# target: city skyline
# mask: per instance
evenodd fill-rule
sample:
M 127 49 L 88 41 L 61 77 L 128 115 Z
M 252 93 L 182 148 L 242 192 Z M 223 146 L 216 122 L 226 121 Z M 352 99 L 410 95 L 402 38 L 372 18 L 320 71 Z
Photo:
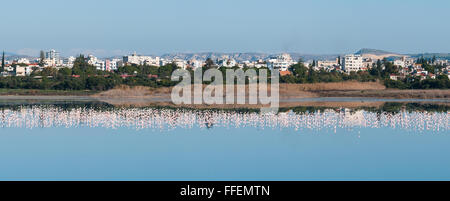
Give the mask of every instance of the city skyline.
M 391 52 L 408 54 L 415 53 L 450 53 L 450 41 L 446 38 L 450 34 L 450 30 L 440 19 L 448 19 L 450 15 L 447 8 L 450 2 L 441 0 L 433 0 L 425 2 L 400 0 L 392 2 L 382 1 L 293 1 L 285 0 L 275 3 L 268 1 L 150 1 L 142 1 L 132 0 L 125 4 L 119 4 L 109 1 L 88 2 L 83 0 L 71 3 L 48 0 L 36 1 L 24 1 L 2 2 L 3 9 L 0 15 L 4 21 L 2 26 L 8 28 L 0 36 L 5 39 L 0 44 L 0 48 L 6 51 L 27 55 L 37 55 L 41 49 L 58 49 L 64 56 L 90 53 L 101 57 L 106 56 L 125 55 L 135 51 L 147 55 L 160 55 L 166 53 L 183 53 L 216 52 L 230 53 L 239 52 L 273 53 L 290 52 L 309 54 L 342 54 L 353 53 L 363 47 L 386 50 Z M 18 14 L 14 8 L 21 8 Z

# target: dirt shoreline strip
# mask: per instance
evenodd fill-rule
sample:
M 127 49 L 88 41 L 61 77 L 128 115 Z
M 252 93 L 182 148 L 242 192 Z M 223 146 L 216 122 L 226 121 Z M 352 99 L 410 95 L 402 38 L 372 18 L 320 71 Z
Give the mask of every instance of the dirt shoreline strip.
M 330 83 L 304 84 L 280 84 L 279 91 L 280 99 L 299 98 L 335 97 L 357 97 L 380 98 L 409 99 L 413 98 L 422 99 L 450 99 L 450 90 L 409 90 L 387 89 L 381 84 L 377 82 L 352 82 Z M 164 88 L 154 88 L 138 86 L 137 87 L 121 86 L 114 89 L 93 95 L 93 97 L 151 97 L 170 98 L 171 94 L 172 88 L 168 87 Z M 245 86 L 246 92 L 246 97 L 250 97 L 248 92 L 249 85 Z M 271 90 L 269 85 L 268 90 L 269 95 Z M 224 87 L 224 96 L 226 93 L 226 87 Z

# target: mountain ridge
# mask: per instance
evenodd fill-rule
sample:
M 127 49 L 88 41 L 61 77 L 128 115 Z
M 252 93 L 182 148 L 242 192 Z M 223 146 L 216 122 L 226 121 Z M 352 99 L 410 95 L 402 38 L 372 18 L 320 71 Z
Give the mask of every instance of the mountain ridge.
M 181 52 L 177 53 L 168 53 L 160 55 L 161 58 L 170 59 L 178 58 L 179 59 L 189 60 L 194 59 L 201 60 L 205 60 L 208 58 L 214 59 L 228 58 L 233 59 L 239 62 L 246 61 L 255 61 L 260 59 L 265 60 L 271 57 L 281 54 L 282 53 L 269 53 L 247 52 L 239 53 L 241 52 L 234 52 L 229 53 L 219 52 L 206 52 L 186 53 Z M 422 57 L 430 58 L 435 56 L 438 58 L 446 59 L 450 59 L 450 53 L 426 53 L 404 54 L 396 53 L 383 50 L 366 48 L 359 49 L 355 54 L 370 55 L 377 57 L 389 56 L 410 56 L 415 58 Z M 290 54 L 293 60 L 299 60 L 300 58 L 305 61 L 318 60 L 333 60 L 339 56 L 343 56 L 346 54 L 311 54 L 292 52 L 287 52 L 285 53 Z M 31 58 L 36 58 L 37 56 L 20 55 L 15 53 L 9 52 L 5 52 L 6 59 Z M 115 55 L 117 56 L 103 57 L 101 58 L 121 58 L 122 56 Z M 143 54 L 149 56 L 158 56 L 153 54 Z

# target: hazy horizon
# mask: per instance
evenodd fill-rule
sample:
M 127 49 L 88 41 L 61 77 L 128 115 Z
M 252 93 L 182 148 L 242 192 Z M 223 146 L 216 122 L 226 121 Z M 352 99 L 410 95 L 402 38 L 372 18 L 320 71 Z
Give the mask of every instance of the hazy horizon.
M 0 33 L 0 49 L 22 55 L 37 56 L 40 50 L 56 49 L 64 56 L 80 54 L 93 54 L 100 57 L 125 55 L 134 52 L 145 55 L 160 55 L 168 53 L 196 53 L 207 52 L 230 53 L 264 53 L 268 54 L 286 52 L 317 55 L 354 53 L 362 48 L 378 49 L 402 54 L 421 53 L 450 53 L 450 28 L 444 23 L 446 19 L 450 19 L 450 2 L 442 0 L 419 1 L 415 0 L 399 0 L 393 1 L 381 0 L 353 1 L 355 0 L 335 1 L 330 0 L 302 1 L 285 0 L 277 1 L 260 0 L 236 1 L 197 0 L 185 1 L 176 0 L 156 1 L 130 0 L 126 2 L 118 2 L 102 0 L 96 1 L 81 0 L 70 2 L 51 0 L 33 1 L 29 0 L 3 1 L 1 15 L 5 29 Z

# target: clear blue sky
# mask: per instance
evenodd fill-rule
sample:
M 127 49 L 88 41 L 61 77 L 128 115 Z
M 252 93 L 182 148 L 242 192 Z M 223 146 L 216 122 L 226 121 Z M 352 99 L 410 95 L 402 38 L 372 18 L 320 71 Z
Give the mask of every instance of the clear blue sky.
M 63 55 L 74 54 L 81 52 L 92 52 L 100 56 L 113 55 L 120 55 L 134 51 L 143 54 L 157 54 L 177 52 L 202 52 L 206 51 L 227 52 L 293 52 L 319 54 L 354 52 L 361 48 L 375 48 L 404 53 L 435 52 L 450 52 L 450 0 L 310 0 L 306 1 L 296 0 L 163 0 L 154 1 L 144 0 L 109 1 L 105 0 L 80 0 L 72 1 L 50 0 L 16 0 L 0 2 L 0 16 L 3 22 L 0 31 L 0 48 L 10 52 L 37 54 L 38 50 L 54 48 L 61 51 Z

